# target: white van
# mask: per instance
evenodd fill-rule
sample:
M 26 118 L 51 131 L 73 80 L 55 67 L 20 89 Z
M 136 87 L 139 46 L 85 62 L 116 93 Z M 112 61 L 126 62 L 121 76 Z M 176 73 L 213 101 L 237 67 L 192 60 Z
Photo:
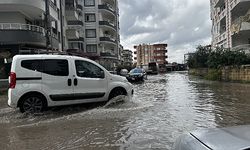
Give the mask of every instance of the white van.
M 79 57 L 60 55 L 18 55 L 14 56 L 11 68 L 11 72 L 9 78 L 8 103 L 9 106 L 14 108 L 19 107 L 21 112 L 42 112 L 46 107 L 67 105 L 85 103 L 107 101 L 119 95 L 127 95 L 130 99 L 133 94 L 133 90 L 132 85 L 128 82 L 126 78 L 109 73 L 106 69 L 97 63 L 91 60 Z

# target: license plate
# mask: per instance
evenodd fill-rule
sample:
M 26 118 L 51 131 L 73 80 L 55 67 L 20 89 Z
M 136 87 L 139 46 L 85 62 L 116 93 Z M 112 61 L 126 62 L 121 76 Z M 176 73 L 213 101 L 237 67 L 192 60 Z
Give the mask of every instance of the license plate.
M 132 80 L 135 80 L 135 78 L 132 78 Z

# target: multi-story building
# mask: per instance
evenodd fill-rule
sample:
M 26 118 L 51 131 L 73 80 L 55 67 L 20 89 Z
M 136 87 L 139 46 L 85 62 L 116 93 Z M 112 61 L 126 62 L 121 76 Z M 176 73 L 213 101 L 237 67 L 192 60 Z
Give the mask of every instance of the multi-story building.
M 65 12 L 67 28 L 66 31 L 66 38 L 68 42 L 68 49 L 71 50 L 77 50 L 76 52 L 80 53 L 84 52 L 84 27 L 83 8 L 83 4 L 80 2 L 82 1 L 72 0 L 65 0 L 65 6 L 66 14 Z
M 65 50 L 68 54 L 77 55 L 90 58 L 100 63 L 109 70 L 113 70 L 121 61 L 121 52 L 123 48 L 120 44 L 119 25 L 119 17 L 118 0 L 0 0 L 0 69 L 4 68 L 4 62 L 10 61 L 13 56 L 17 54 L 29 54 L 47 52 L 49 51 L 56 52 Z
M 55 50 L 62 50 L 65 45 L 63 38 L 66 35 L 63 35 L 63 26 L 62 21 L 63 23 L 64 5 L 61 0 L 47 0 L 49 1 L 41 0 L 1 0 L 0 3 L 0 53 L 11 53 L 12 55 L 26 53 L 33 53 L 33 50 L 49 48 Z
M 248 44 L 250 44 L 250 0 L 210 0 L 211 6 L 212 31 L 212 48 L 219 47 L 232 48 L 238 46 Z
M 85 53 L 89 56 L 95 56 L 97 62 L 98 62 L 102 65 L 109 70 L 113 70 L 120 62 L 120 46 L 119 23 L 119 17 L 118 0 L 78 0 L 84 7 L 82 12 L 85 23 L 84 24 L 84 49 Z
M 148 63 L 152 62 L 156 62 L 160 65 L 158 66 L 166 66 L 164 65 L 168 62 L 167 61 L 166 59 L 168 58 L 167 53 L 167 44 L 156 44 L 152 45 L 146 44 L 141 44 L 143 45 L 134 46 L 135 50 L 136 49 L 134 53 L 137 56 L 134 58 L 137 62 L 137 66 L 148 66 Z
M 123 65 L 128 67 L 132 67 L 133 63 L 133 52 L 130 50 L 126 49 L 122 51 L 122 55 Z

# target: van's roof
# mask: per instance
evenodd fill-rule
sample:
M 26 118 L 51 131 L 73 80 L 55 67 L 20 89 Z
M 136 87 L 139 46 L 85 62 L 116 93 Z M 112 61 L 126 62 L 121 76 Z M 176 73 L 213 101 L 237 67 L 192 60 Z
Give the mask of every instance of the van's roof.
M 56 59 L 61 58 L 65 58 L 63 59 L 68 58 L 77 58 L 82 59 L 89 60 L 89 59 L 81 57 L 76 56 L 64 55 L 55 55 L 41 54 L 37 54 L 33 55 L 15 55 L 14 58 L 17 59 L 29 58 L 27 59 L 31 58 L 29 59 L 36 58 L 42 58 L 40 57 L 47 58 L 58 58 Z

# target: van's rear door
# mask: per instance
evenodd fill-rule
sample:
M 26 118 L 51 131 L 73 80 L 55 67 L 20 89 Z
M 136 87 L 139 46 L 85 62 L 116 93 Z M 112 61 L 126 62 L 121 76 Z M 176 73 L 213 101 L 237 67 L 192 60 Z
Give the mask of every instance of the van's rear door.
M 19 56 L 20 58 L 14 60 L 11 70 L 11 72 L 16 73 L 16 88 L 19 89 L 21 88 L 25 90 L 28 89 L 28 90 L 32 89 L 34 91 L 40 91 L 41 89 L 41 84 L 42 78 L 40 70 L 41 70 L 41 57 L 39 56 L 30 57 L 28 58 L 24 56 Z M 16 64 L 20 64 L 20 66 L 18 65 Z

